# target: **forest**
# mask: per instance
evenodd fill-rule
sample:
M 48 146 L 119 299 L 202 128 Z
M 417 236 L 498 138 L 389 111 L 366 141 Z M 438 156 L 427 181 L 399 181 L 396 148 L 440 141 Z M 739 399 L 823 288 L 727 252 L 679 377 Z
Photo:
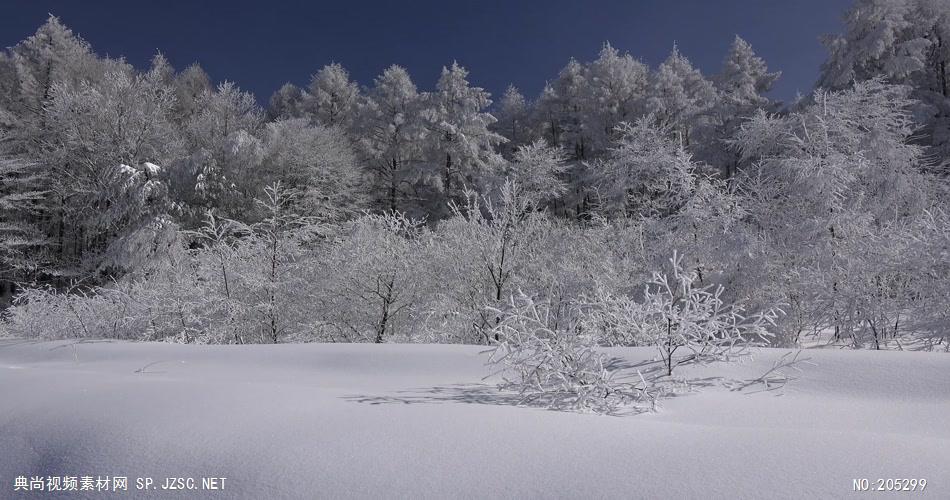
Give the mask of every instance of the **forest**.
M 33 35 L 0 53 L 0 278 L 4 292 L 0 336 L 49 339 L 100 338 L 212 344 L 332 342 L 448 343 L 535 347 L 511 354 L 565 356 L 604 346 L 658 346 L 670 375 L 684 350 L 695 359 L 745 344 L 803 347 L 832 344 L 857 348 L 950 350 L 950 88 L 950 9 L 940 0 L 858 0 L 845 17 L 845 31 L 826 40 L 828 54 L 813 93 L 785 104 L 767 96 L 780 74 L 737 35 L 716 74 L 702 74 L 676 46 L 657 68 L 607 43 L 591 61 L 569 60 L 535 97 L 513 88 L 492 97 L 459 62 L 446 62 L 433 89 L 418 88 L 405 68 L 391 65 L 366 86 L 356 83 L 341 64 L 325 65 L 304 88 L 287 83 L 262 104 L 228 80 L 217 83 L 198 64 L 176 69 L 158 52 L 147 69 L 102 55 L 52 15 Z

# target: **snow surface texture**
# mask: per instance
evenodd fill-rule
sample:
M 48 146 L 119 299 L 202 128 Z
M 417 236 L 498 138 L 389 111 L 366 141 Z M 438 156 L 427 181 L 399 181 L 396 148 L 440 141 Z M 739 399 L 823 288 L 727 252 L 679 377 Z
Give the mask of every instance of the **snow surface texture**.
M 826 498 L 896 494 L 851 491 L 854 478 L 926 478 L 925 492 L 900 494 L 926 498 L 950 498 L 950 357 L 942 353 L 815 350 L 802 353 L 813 362 L 782 388 L 766 391 L 761 383 L 737 389 L 763 374 L 787 350 L 763 349 L 741 363 L 678 367 L 679 375 L 689 381 L 655 413 L 611 417 L 515 406 L 513 396 L 499 392 L 486 376 L 484 349 L 476 346 L 329 344 L 222 346 L 111 342 L 34 342 L 4 340 L 0 350 L 0 498 L 29 497 L 12 491 L 16 475 L 113 475 L 151 478 L 219 476 L 228 478 L 222 491 L 124 493 L 116 498 L 647 498 Z M 617 366 L 651 371 L 655 350 L 644 348 L 608 349 Z M 91 493 L 88 498 L 109 498 L 111 494 Z

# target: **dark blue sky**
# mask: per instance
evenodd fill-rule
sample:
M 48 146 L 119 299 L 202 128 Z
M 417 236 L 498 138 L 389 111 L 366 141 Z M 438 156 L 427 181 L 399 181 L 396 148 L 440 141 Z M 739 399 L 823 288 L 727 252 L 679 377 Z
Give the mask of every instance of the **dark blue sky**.
M 306 85 L 311 74 L 331 60 L 343 64 L 360 83 L 367 84 L 390 63 L 405 65 L 420 88 L 431 88 L 442 66 L 456 60 L 469 69 L 471 81 L 498 96 L 510 82 L 533 98 L 572 56 L 584 61 L 594 58 L 605 40 L 654 67 L 669 53 L 673 43 L 707 74 L 717 71 L 734 33 L 747 39 L 772 68 L 784 71 L 772 95 L 785 100 L 810 91 L 826 54 L 817 37 L 841 31 L 841 18 L 851 0 L 643 0 L 611 1 L 529 0 L 309 1 L 66 1 L 4 0 L 0 9 L 0 45 L 10 46 L 31 34 L 51 12 L 93 45 L 97 53 L 124 57 L 140 68 L 160 49 L 178 70 L 197 60 L 216 81 L 229 80 L 256 94 L 262 103 L 285 81 Z

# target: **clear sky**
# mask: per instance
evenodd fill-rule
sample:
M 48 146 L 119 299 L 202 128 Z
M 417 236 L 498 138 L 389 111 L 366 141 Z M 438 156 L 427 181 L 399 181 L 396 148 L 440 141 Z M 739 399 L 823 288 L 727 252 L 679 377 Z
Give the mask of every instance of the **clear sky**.
M 811 90 L 826 52 L 818 37 L 841 31 L 841 19 L 851 0 L 476 0 L 444 0 L 390 1 L 376 0 L 298 1 L 172 1 L 75 1 L 4 0 L 0 4 L 0 44 L 7 47 L 32 34 L 51 12 L 91 44 L 99 54 L 122 56 L 138 67 L 145 67 L 155 51 L 161 51 L 178 70 L 198 61 L 216 81 L 229 80 L 256 94 L 262 103 L 285 81 L 305 86 L 311 74 L 327 63 L 336 61 L 345 66 L 356 80 L 365 85 L 390 64 L 405 65 L 421 89 L 431 88 L 442 66 L 456 60 L 471 71 L 470 80 L 497 96 L 512 82 L 529 97 L 536 96 L 546 80 L 552 79 L 571 56 L 583 61 L 592 60 L 605 40 L 654 67 L 664 59 L 674 44 L 707 74 L 716 72 L 735 33 L 741 35 L 774 68 L 784 72 L 772 95 L 784 101 Z

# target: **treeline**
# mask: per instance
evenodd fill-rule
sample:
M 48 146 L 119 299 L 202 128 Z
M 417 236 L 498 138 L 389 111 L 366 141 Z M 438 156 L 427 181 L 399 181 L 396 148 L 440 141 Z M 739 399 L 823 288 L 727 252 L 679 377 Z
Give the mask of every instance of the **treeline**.
M 606 44 L 593 62 L 570 61 L 535 100 L 527 100 L 513 87 L 495 104 L 458 64 L 444 68 L 434 90 L 419 91 L 404 68 L 390 66 L 367 87 L 359 87 L 337 63 L 319 70 L 305 89 L 287 84 L 271 97 L 266 111 L 230 82 L 215 86 L 198 65 L 176 72 L 160 54 L 144 73 L 119 60 L 99 57 L 55 18 L 0 57 L 0 148 L 1 278 L 21 288 L 4 326 L 11 334 L 47 337 L 94 336 L 196 342 L 371 341 L 491 342 L 515 296 L 546 304 L 554 322 L 576 321 L 606 344 L 637 344 L 629 324 L 655 288 L 654 271 L 668 272 L 675 252 L 680 274 L 751 313 L 783 308 L 772 329 L 781 343 L 794 344 L 822 332 L 858 346 L 945 344 L 950 327 L 950 242 L 946 212 L 947 100 L 945 36 L 950 13 L 928 0 L 906 1 L 906 9 L 890 10 L 891 2 L 861 1 L 850 11 L 847 34 L 832 41 L 817 93 L 785 108 L 764 96 L 778 76 L 737 36 L 718 74 L 707 78 L 676 50 L 655 70 Z
M 568 219 L 590 219 L 602 205 L 594 162 L 605 158 L 620 135 L 619 125 L 647 116 L 712 169 L 734 172 L 739 155 L 725 143 L 743 118 L 777 106 L 762 95 L 776 78 L 743 40 L 737 38 L 719 77 L 709 81 L 676 50 L 656 71 L 606 44 L 596 61 L 583 64 L 572 60 L 531 104 L 511 87 L 494 109 L 488 92 L 469 83 L 467 71 L 456 63 L 444 69 L 433 91 L 420 91 L 402 67 L 390 66 L 367 88 L 358 87 L 342 66 L 333 63 L 319 70 L 304 90 L 288 83 L 273 95 L 267 111 L 258 107 L 254 97 L 228 82 L 215 86 L 199 65 L 177 72 L 159 53 L 148 70 L 140 73 L 123 61 L 101 57 L 53 17 L 33 35 L 0 57 L 3 79 L 0 113 L 3 135 L 4 191 L 14 197 L 5 218 L 19 222 L 5 233 L 5 279 L 36 280 L 61 286 L 75 279 L 101 278 L 124 273 L 149 256 L 148 245 L 160 247 L 175 228 L 196 229 L 209 209 L 220 216 L 252 224 L 263 215 L 253 200 L 264 198 L 264 187 L 278 180 L 287 188 L 301 191 L 305 215 L 341 221 L 365 211 L 396 211 L 434 223 L 451 215 L 450 202 L 460 203 L 467 188 L 486 195 L 507 177 L 530 183 L 537 174 L 551 174 L 562 185 L 545 200 L 545 208 Z M 536 159 L 518 163 L 515 157 L 521 147 L 530 146 L 529 155 L 548 154 L 564 164 L 559 172 L 533 172 L 547 167 Z

